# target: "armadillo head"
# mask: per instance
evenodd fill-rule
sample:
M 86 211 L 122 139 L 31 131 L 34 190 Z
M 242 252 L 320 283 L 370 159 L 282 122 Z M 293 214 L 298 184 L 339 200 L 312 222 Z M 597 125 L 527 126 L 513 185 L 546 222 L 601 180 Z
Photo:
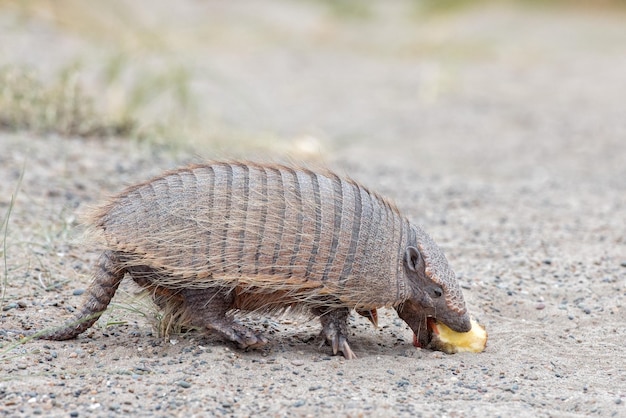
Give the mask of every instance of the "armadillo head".
M 416 341 L 421 346 L 426 347 L 430 341 L 430 329 L 429 322 L 435 320 L 443 323 L 456 332 L 468 332 L 471 328 L 470 319 L 461 290 L 455 275 L 443 253 L 431 237 L 419 228 L 413 226 L 414 237 L 406 248 L 403 262 L 405 275 L 412 289 L 412 296 L 396 309 L 400 317 L 409 325 L 416 335 Z

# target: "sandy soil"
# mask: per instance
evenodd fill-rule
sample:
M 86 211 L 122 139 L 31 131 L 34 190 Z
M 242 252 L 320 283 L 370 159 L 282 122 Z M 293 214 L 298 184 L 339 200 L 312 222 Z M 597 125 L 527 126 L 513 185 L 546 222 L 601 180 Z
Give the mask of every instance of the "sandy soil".
M 382 311 L 378 330 L 357 316 L 351 319 L 351 346 L 360 358 L 351 362 L 334 356 L 317 341 L 318 324 L 305 318 L 242 318 L 272 340 L 263 350 L 243 352 L 218 339 L 189 334 L 166 341 L 154 332 L 154 307 L 134 297 L 134 288 L 126 282 L 101 321 L 78 339 L 65 342 L 31 341 L 21 346 L 7 329 L 36 329 L 56 325 L 80 304 L 80 291 L 88 285 L 90 267 L 97 253 L 82 243 L 78 213 L 110 193 L 171 167 L 216 156 L 211 148 L 173 151 L 123 139 L 92 140 L 0 132 L 0 216 L 8 212 L 11 196 L 20 185 L 7 228 L 4 295 L 0 317 L 0 416 L 251 416 L 626 416 L 626 201 L 625 36 L 621 16 L 518 13 L 498 10 L 462 14 L 431 27 L 480 48 L 478 55 L 448 58 L 392 54 L 381 62 L 380 52 L 360 48 L 346 53 L 356 29 L 327 28 L 320 34 L 314 20 L 298 30 L 339 39 L 336 49 L 325 43 L 285 50 L 278 47 L 244 57 L 225 50 L 221 65 L 229 83 L 240 83 L 260 98 L 274 92 L 272 105 L 255 107 L 245 129 L 272 130 L 296 148 L 298 135 L 320 133 L 313 142 L 317 160 L 391 197 L 409 217 L 426 228 L 444 249 L 459 276 L 470 311 L 487 327 L 490 337 L 485 353 L 449 355 L 413 348 L 410 329 L 391 311 Z M 247 113 L 226 100 L 220 110 L 234 124 Z M 251 13 L 286 24 L 280 11 L 270 7 Z M 386 31 L 356 22 L 376 35 L 371 44 L 384 43 Z M 231 18 L 242 10 L 225 7 L 218 11 Z M 252 74 L 243 70 L 265 63 L 266 69 Z

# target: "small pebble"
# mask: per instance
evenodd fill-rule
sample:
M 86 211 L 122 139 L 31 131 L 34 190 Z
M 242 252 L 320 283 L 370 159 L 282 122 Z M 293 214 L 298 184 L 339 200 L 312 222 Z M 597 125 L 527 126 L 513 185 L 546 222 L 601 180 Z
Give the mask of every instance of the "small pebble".
M 410 382 L 406 380 L 402 379 L 404 380 L 398 380 L 400 381 L 396 382 L 396 385 L 401 388 L 410 385 Z
M 516 384 L 513 384 L 513 385 L 504 389 L 504 390 L 512 393 L 516 393 L 516 392 L 519 388 L 520 387 Z
M 539 303 L 536 305 L 536 309 L 539 310 L 543 310 L 545 308 L 545 304 L 543 303 Z
M 189 388 L 191 387 L 191 383 L 184 380 L 182 380 L 178 382 L 178 385 L 183 388 Z
M 72 292 L 73 296 L 78 296 L 82 295 L 85 291 L 85 289 L 79 288 L 80 289 L 76 289 Z

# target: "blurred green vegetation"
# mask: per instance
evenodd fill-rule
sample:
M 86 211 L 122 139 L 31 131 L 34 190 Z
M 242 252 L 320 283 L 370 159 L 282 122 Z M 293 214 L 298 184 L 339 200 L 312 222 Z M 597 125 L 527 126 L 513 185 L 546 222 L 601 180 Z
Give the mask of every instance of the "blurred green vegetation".
M 488 5 L 510 5 L 547 8 L 593 9 L 599 10 L 610 8 L 622 8 L 626 7 L 626 0 L 412 0 L 419 10 L 425 12 L 443 12 L 456 11 L 467 8 Z
M 129 117 L 112 118 L 97 112 L 94 105 L 96 99 L 84 91 L 73 70 L 62 71 L 52 82 L 44 82 L 34 69 L 8 65 L 0 68 L 0 128 L 11 131 L 26 130 L 41 133 L 51 133 L 69 136 L 89 137 L 100 136 L 129 136 L 136 130 L 136 122 Z
M 193 108 L 193 100 L 190 88 L 190 70 L 168 56 L 167 34 L 158 31 L 133 19 L 135 13 L 142 13 L 119 1 L 103 3 L 63 0 L 45 2 L 26 0 L 18 2 L 0 0 L 0 10 L 14 18 L 5 28 L 13 32 L 31 31 L 33 26 L 40 30 L 50 30 L 63 41 L 79 39 L 81 44 L 69 57 L 59 60 L 53 55 L 53 66 L 44 60 L 30 60 L 30 51 L 24 53 L 24 62 L 0 61 L 0 129 L 12 131 L 25 130 L 41 133 L 52 133 L 69 136 L 90 137 L 116 136 L 157 139 L 181 130 L 181 126 L 189 122 L 187 116 Z
M 409 0 L 418 13 L 427 13 L 454 12 L 460 10 L 479 6 L 492 5 L 507 5 L 549 8 L 579 8 L 592 9 L 621 8 L 626 8 L 626 0 Z M 308 0 L 313 3 L 318 3 L 328 8 L 331 13 L 339 17 L 352 18 L 367 18 L 373 15 L 378 2 L 374 0 Z

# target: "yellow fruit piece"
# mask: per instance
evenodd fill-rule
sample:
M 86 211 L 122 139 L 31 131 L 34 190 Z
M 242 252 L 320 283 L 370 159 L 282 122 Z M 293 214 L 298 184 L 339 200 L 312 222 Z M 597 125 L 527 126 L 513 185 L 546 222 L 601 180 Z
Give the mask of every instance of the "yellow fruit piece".
M 471 322 L 472 327 L 469 332 L 461 333 L 454 331 L 442 323 L 436 323 L 432 324 L 433 330 L 433 339 L 431 343 L 432 347 L 450 354 L 462 352 L 472 352 L 476 353 L 481 352 L 485 349 L 488 336 L 484 326 L 480 325 L 476 320 L 472 319 Z

